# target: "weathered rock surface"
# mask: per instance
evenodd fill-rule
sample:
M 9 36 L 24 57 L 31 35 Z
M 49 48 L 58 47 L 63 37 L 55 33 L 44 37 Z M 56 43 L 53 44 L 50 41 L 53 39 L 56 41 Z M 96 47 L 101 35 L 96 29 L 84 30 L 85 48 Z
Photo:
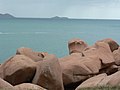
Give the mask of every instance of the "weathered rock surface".
M 79 39 L 73 39 L 68 42 L 69 54 L 76 53 L 81 53 L 88 45 L 83 41 Z
M 109 47 L 109 45 L 103 42 L 99 42 L 95 43 L 94 47 L 88 49 L 83 52 L 83 55 L 88 57 L 89 56 L 94 56 L 98 57 L 101 61 L 102 65 L 103 63 L 103 68 L 104 66 L 108 66 L 114 63 L 115 61 L 112 53 Z
M 63 75 L 63 79 L 64 85 L 65 85 L 69 84 L 83 81 L 88 78 L 89 78 L 89 75 L 93 75 L 97 73 L 98 73 L 101 68 L 101 60 L 100 62 L 99 58 L 95 57 L 81 57 L 81 54 L 73 54 L 71 55 L 70 55 L 66 57 L 61 58 L 59 61 L 62 69 Z
M 18 55 L 24 55 L 28 57 L 37 62 L 38 61 L 44 60 L 43 59 L 45 54 L 43 53 L 37 52 L 33 52 L 32 49 L 23 47 L 21 48 L 19 48 L 16 53 Z
M 36 69 L 35 62 L 28 57 L 27 57 L 23 55 L 16 55 L 14 56 L 8 60 L 3 64 L 2 64 L 1 68 L 3 72 L 2 78 L 4 79 L 11 84 L 14 85 L 26 82 L 31 82 L 31 81 L 33 78 L 36 71 Z
M 112 86 L 116 86 L 120 85 L 120 71 L 117 72 L 113 74 L 108 76 L 102 80 L 99 84 L 99 86 L 103 86 L 107 85 Z
M 107 77 L 107 74 L 103 73 L 105 74 L 102 74 L 92 77 L 89 79 L 88 79 L 81 84 L 80 83 L 80 87 L 79 85 L 75 90 L 81 90 L 81 88 L 95 87 L 99 85 L 99 84 L 103 79 Z
M 3 65 L 0 65 L 0 78 L 4 77 L 3 76 L 3 70 L 1 66 Z
M 69 53 L 70 55 L 63 57 L 58 59 L 55 55 L 53 55 L 43 52 L 35 52 L 31 50 L 33 49 L 27 48 L 19 48 L 16 53 L 16 55 L 7 60 L 4 64 L 0 64 L 0 88 L 8 88 L 18 90 L 25 90 L 29 89 L 40 90 L 79 90 L 82 88 L 93 87 L 100 86 L 104 86 L 108 85 L 113 86 L 120 85 L 120 48 L 118 44 L 113 40 L 108 38 L 108 39 L 101 40 L 96 42 L 93 46 L 88 46 L 85 42 L 80 39 L 73 39 L 68 42 Z M 16 85 L 17 86 L 12 86 L 12 85 Z
M 65 62 L 69 62 L 75 60 L 80 60 L 82 56 L 82 53 L 71 53 L 73 54 L 60 58 L 59 59 L 60 64 L 64 63 Z
M 108 39 L 104 39 L 97 42 L 104 42 L 108 44 L 110 48 L 111 51 L 113 52 L 113 51 L 118 49 L 119 48 L 119 44 L 117 42 L 110 38 L 106 38 Z
M 48 90 L 43 88 L 42 87 L 34 84 L 28 83 L 24 83 L 14 86 L 15 90 Z
M 120 46 L 118 49 L 113 52 L 114 57 L 115 61 L 116 64 L 119 65 L 120 65 Z
M 47 55 L 44 59 L 44 60 L 40 62 L 36 62 L 38 63 L 37 66 L 37 71 L 35 76 L 33 80 L 33 83 L 41 86 L 49 90 L 64 90 L 62 78 L 62 73 L 60 65 L 58 59 L 53 55 Z
M 12 85 L 0 78 L 0 89 L 10 90 L 14 90 L 14 87 Z
M 120 71 L 117 72 L 111 75 L 107 76 L 107 74 L 101 74 L 88 79 L 81 84 L 76 88 L 76 90 L 80 90 L 82 88 L 92 87 L 103 86 L 116 86 L 120 85 Z

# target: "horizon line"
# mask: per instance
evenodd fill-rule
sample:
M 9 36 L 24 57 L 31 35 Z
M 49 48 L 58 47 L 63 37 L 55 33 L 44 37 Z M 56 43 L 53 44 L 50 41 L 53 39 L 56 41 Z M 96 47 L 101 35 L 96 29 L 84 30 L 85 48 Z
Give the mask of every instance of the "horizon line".
M 78 18 L 65 16 L 57 16 L 57 15 L 50 17 L 28 17 L 30 16 L 26 17 L 14 16 L 14 15 L 7 13 L 2 14 L 4 13 L 0 13 L 0 14 L 4 15 L 7 14 L 14 17 L 12 19 L 16 18 L 17 19 L 57 19 L 58 20 L 62 19 L 66 19 L 70 20 L 68 19 L 77 20 L 120 20 L 120 18 Z M 2 19 L 1 17 L 0 19 Z M 3 19 L 5 19 L 4 17 Z
M 4 15 L 7 14 L 14 17 L 15 18 L 23 18 L 23 19 L 25 18 L 28 19 L 26 18 L 30 19 L 79 19 L 77 20 L 82 19 L 84 19 L 89 20 L 87 19 L 96 20 L 120 20 L 120 18 L 86 18 L 88 17 L 84 18 L 86 17 L 82 18 L 72 17 L 65 16 L 61 16 L 57 15 L 49 17 L 36 17 L 26 16 L 28 17 L 24 16 L 14 16 L 13 14 L 7 13 L 0 13 L 0 14 Z M 56 18 L 56 17 L 57 17 L 58 18 Z
M 54 16 L 54 17 L 14 17 L 17 19 L 54 19 L 59 20 L 64 19 L 68 20 L 66 19 L 70 20 L 68 19 L 77 20 L 120 20 L 120 18 L 78 18 L 64 17 L 60 17 L 58 16 L 60 18 L 53 18 L 55 17 L 57 16 Z M 14 19 L 14 18 L 13 17 L 13 19 Z

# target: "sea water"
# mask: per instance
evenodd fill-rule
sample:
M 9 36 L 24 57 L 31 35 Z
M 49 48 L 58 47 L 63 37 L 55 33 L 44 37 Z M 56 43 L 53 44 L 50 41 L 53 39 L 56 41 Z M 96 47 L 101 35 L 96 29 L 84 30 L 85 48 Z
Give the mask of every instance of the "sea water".
M 120 43 L 120 21 L 118 20 L 101 20 L 77 19 L 28 19 L 22 18 L 24 19 L 0 19 L 0 63 L 2 63 L 10 57 L 14 55 L 15 55 L 17 49 L 21 47 L 26 47 L 31 48 L 35 51 L 42 52 L 47 52 L 51 54 L 55 54 L 58 57 L 63 57 L 67 55 L 68 55 L 68 49 L 67 44 L 70 39 L 75 38 L 79 38 L 83 40 L 90 45 L 94 44 L 97 40 L 99 40 L 107 38 L 111 38 Z

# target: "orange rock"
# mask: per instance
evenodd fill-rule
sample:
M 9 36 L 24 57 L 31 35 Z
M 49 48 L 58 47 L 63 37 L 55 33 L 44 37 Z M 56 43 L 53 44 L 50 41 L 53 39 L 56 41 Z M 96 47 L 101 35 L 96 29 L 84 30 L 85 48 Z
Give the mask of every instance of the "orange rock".
M 62 73 L 61 68 L 59 63 L 58 58 L 53 55 L 47 55 L 44 59 L 43 61 L 37 62 L 37 71 L 33 80 L 33 83 L 41 86 L 49 90 L 64 90 L 63 85 L 62 77 Z

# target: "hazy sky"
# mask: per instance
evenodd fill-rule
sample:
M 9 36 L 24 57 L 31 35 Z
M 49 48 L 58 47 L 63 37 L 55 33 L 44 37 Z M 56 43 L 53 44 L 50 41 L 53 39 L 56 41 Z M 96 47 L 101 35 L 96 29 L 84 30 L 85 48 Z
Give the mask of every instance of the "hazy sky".
M 0 13 L 9 13 L 17 17 L 42 17 L 40 18 L 48 17 L 59 16 L 63 16 L 73 18 L 113 18 L 117 19 L 118 17 L 120 20 L 120 0 L 0 0 Z

